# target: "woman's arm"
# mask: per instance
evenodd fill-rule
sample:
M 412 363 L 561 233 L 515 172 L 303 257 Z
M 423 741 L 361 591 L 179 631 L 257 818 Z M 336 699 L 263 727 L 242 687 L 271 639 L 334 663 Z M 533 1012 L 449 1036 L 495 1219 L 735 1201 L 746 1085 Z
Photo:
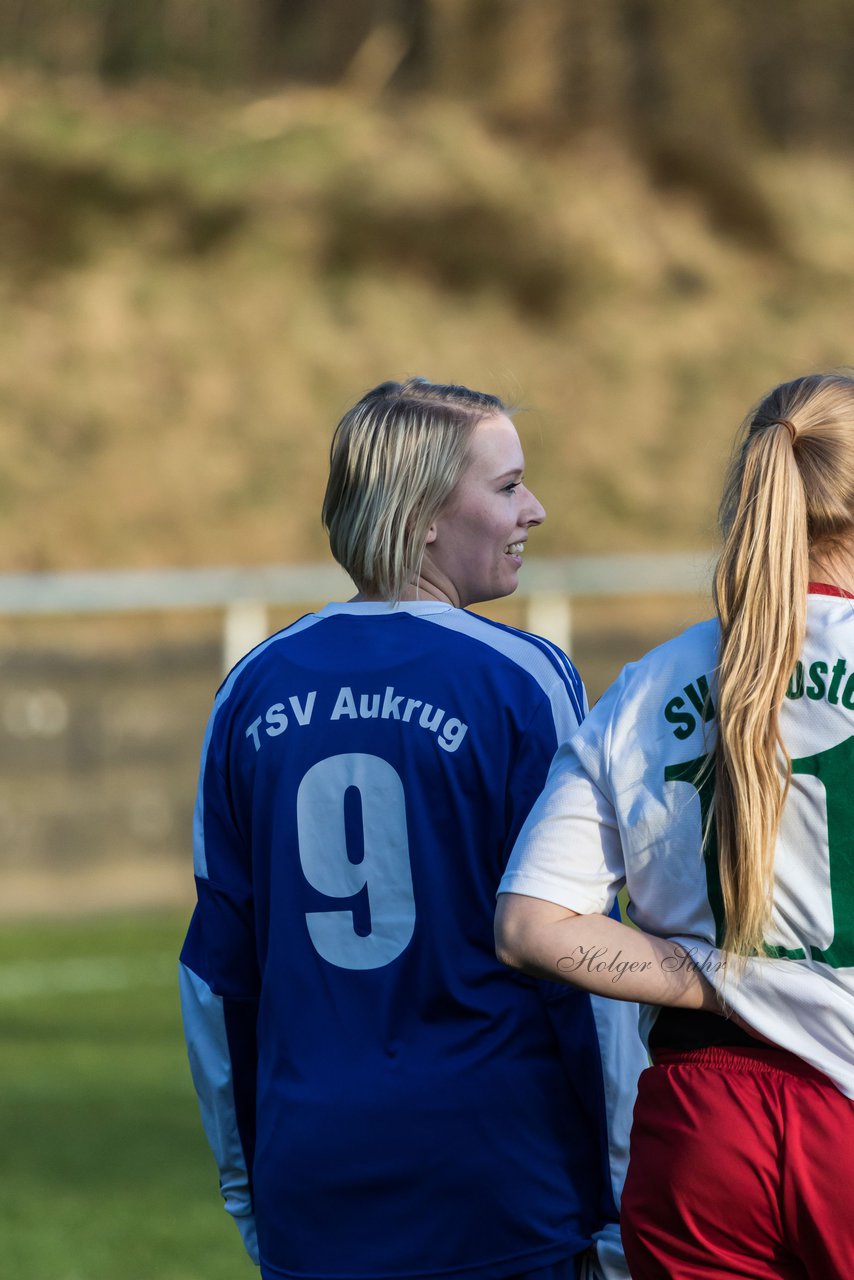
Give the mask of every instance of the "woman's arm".
M 602 915 L 580 915 L 562 906 L 544 900 L 511 893 L 503 893 L 499 895 L 495 926 L 496 952 L 501 962 L 536 977 L 561 981 L 599 995 L 623 1000 L 724 1013 L 713 986 L 707 981 L 683 945 L 651 935 Z

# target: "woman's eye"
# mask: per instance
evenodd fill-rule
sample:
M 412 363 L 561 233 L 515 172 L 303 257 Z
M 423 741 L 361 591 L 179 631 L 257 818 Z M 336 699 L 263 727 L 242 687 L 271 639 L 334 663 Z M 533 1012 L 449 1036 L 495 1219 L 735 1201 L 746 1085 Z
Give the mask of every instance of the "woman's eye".
M 503 491 L 510 493 L 512 493 L 518 488 L 521 483 L 521 481 L 517 482 L 512 482 L 505 486 L 504 487 Z

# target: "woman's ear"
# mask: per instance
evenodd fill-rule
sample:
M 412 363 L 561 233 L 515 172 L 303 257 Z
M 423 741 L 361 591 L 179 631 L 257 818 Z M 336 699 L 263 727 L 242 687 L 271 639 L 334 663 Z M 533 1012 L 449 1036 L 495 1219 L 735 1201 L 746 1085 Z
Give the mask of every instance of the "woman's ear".
M 425 545 L 429 545 L 435 541 L 437 536 L 437 530 L 435 522 L 430 525 L 428 529 L 425 540 Z

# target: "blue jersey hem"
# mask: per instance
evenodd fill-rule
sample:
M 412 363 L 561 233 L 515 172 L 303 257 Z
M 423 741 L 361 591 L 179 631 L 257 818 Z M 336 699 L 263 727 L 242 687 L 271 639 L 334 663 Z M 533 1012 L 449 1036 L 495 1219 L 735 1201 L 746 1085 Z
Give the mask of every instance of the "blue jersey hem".
M 591 1245 L 591 1240 L 579 1240 L 573 1245 L 561 1244 L 500 1260 L 494 1259 L 474 1267 L 469 1266 L 436 1270 L 383 1272 L 380 1276 L 375 1269 L 358 1272 L 315 1273 L 281 1269 L 272 1266 L 262 1258 L 260 1264 L 261 1280 L 438 1280 L 441 1276 L 452 1280 L 507 1280 L 522 1273 L 574 1258 L 585 1252 Z

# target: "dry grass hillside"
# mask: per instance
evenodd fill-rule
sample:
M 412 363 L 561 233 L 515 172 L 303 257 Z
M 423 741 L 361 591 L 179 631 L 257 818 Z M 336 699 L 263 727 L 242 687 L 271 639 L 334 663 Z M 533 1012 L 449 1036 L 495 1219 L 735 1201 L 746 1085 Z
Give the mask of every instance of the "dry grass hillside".
M 418 373 L 498 392 L 520 406 L 530 480 L 551 513 L 536 552 L 693 548 L 711 545 L 720 471 L 743 410 L 771 383 L 804 370 L 852 361 L 854 162 L 822 154 L 770 154 L 711 162 L 687 145 L 638 157 L 603 135 L 562 143 L 487 130 L 474 114 L 428 99 L 367 104 L 341 94 L 304 90 L 262 100 L 165 88 L 109 93 L 91 83 L 6 76 L 0 85 L 0 564 L 1 570 L 300 561 L 326 554 L 318 516 L 330 432 L 341 411 L 365 388 L 386 377 Z
M 331 429 L 344 408 L 379 379 L 415 373 L 495 391 L 519 406 L 530 480 L 550 512 L 531 544 L 533 553 L 710 548 L 721 472 L 737 423 L 752 400 L 779 378 L 852 360 L 854 161 L 821 154 L 709 155 L 686 143 L 632 150 L 601 133 L 568 141 L 488 127 L 473 110 L 422 97 L 369 102 L 337 92 L 303 90 L 265 99 L 160 88 L 108 92 L 85 80 L 48 81 L 5 73 L 0 90 L 0 571 L 314 560 L 328 554 L 318 516 Z M 5 912 L 25 913 L 184 901 L 192 886 L 186 863 L 199 741 L 220 671 L 220 615 L 189 613 L 118 618 L 0 619 L 0 824 Z M 579 601 L 573 615 L 573 652 L 594 699 L 627 661 L 708 610 L 707 599 L 685 597 Z M 525 625 L 524 602 L 516 597 L 492 607 L 496 617 Z M 282 609 L 270 615 L 270 629 L 290 620 Z

